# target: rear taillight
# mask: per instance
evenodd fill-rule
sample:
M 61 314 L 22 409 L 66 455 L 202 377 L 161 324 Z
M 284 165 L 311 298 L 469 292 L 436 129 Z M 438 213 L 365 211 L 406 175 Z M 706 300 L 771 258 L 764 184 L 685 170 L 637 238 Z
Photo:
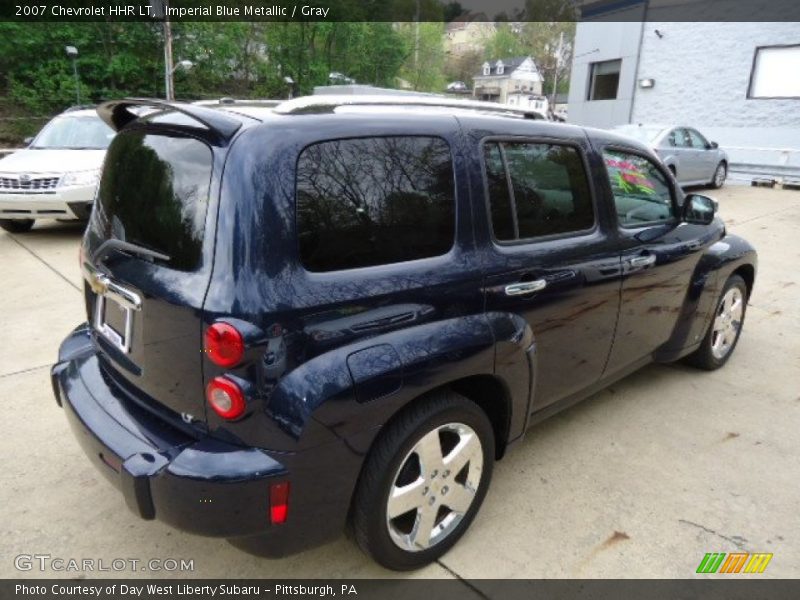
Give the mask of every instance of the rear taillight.
M 288 509 L 289 493 L 290 487 L 289 482 L 275 483 L 270 485 L 270 519 L 272 524 L 284 524 L 288 516 Z
M 207 400 L 212 409 L 221 417 L 229 420 L 238 418 L 245 412 L 246 404 L 242 390 L 236 383 L 229 379 L 221 376 L 213 379 L 209 382 L 206 392 Z
M 227 323 L 219 322 L 209 326 L 205 334 L 205 350 L 211 361 L 222 367 L 232 367 L 238 364 L 242 359 L 244 352 L 244 341 L 240 332 L 233 326 Z

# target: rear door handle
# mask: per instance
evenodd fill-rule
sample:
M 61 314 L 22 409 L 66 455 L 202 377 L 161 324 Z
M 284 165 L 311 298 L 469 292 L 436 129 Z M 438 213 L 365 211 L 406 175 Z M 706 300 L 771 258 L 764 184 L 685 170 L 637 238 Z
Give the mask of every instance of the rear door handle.
M 547 286 L 547 282 L 543 279 L 540 279 L 532 281 L 519 283 L 508 285 L 504 288 L 505 294 L 508 296 L 518 296 L 532 293 L 543 290 Z
M 629 259 L 628 262 L 631 267 L 641 268 L 651 266 L 656 263 L 656 255 L 648 255 L 646 256 L 640 256 Z

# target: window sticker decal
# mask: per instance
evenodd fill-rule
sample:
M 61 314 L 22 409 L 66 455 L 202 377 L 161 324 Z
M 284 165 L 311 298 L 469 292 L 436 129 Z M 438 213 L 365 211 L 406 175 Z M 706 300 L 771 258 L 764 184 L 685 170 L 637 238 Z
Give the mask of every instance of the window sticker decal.
M 646 163 L 640 166 L 629 160 L 619 160 L 610 157 L 606 157 L 605 162 L 608 167 L 615 170 L 613 177 L 613 183 L 622 191 L 629 194 L 634 193 L 642 193 L 648 195 L 654 195 L 656 192 L 655 185 L 645 174 L 644 169 L 647 165 Z

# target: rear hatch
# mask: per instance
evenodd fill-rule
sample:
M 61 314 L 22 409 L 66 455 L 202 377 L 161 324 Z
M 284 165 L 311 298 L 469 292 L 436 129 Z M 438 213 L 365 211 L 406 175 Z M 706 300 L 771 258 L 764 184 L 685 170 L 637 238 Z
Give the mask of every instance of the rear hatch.
M 86 308 L 104 374 L 134 400 L 178 423 L 193 423 L 193 427 L 205 428 L 205 405 L 202 378 L 202 307 L 210 273 L 210 253 L 204 246 L 214 236 L 206 231 L 214 158 L 210 145 L 175 128 L 141 124 L 122 129 L 110 146 L 80 256 L 85 280 Z

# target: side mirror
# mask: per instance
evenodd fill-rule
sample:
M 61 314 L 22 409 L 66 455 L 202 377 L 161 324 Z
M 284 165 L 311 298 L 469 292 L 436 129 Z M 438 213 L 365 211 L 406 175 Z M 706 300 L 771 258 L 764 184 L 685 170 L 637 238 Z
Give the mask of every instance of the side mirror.
M 710 224 L 713 220 L 718 209 L 718 203 L 713 199 L 707 196 L 693 193 L 686 196 L 683 207 L 683 221 L 689 223 L 705 225 Z
M 712 149 L 717 149 L 719 146 L 717 142 L 711 141 L 709 144 L 709 148 Z
M 35 137 L 26 137 L 23 141 L 23 142 L 26 147 L 29 146 L 33 142 L 34 138 Z

